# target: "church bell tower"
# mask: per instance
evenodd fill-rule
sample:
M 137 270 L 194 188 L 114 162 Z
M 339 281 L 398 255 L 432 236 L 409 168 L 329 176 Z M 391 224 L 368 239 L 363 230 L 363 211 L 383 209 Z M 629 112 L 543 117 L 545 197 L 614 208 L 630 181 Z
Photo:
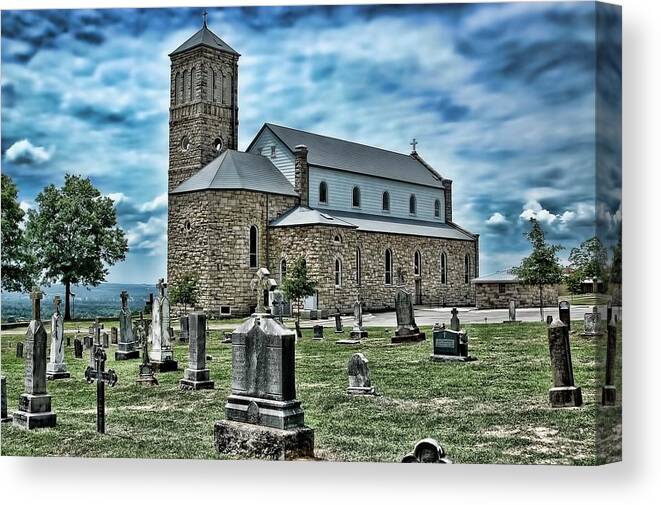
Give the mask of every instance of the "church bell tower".
M 226 149 L 237 149 L 238 141 L 238 60 L 240 55 L 210 30 L 207 25 L 205 11 L 203 27 L 169 55 L 171 60 L 171 80 L 170 95 L 168 192 L 173 189 L 211 161 Z

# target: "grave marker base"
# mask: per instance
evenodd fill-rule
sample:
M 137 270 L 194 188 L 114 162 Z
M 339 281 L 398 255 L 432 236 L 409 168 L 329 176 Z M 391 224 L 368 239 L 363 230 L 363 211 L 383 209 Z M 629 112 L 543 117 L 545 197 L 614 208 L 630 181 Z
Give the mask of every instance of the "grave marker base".
M 616 403 L 616 390 L 615 386 L 608 385 L 602 387 L 602 406 L 614 406 Z
M 360 339 L 367 338 L 369 333 L 365 330 L 352 330 L 349 336 L 353 339 Z
M 336 344 L 343 345 L 358 345 L 362 342 L 359 341 L 361 340 L 347 339 L 336 340 Z
M 34 395 L 23 393 L 19 400 L 19 410 L 13 413 L 13 425 L 31 430 L 32 429 L 52 427 L 56 426 L 56 414 L 51 411 L 51 396 L 46 394 L 40 395 Z
M 118 361 L 137 359 L 141 356 L 138 350 L 133 350 L 131 351 L 116 351 L 115 354 L 115 360 Z
M 583 403 L 581 389 L 580 387 L 568 386 L 570 387 L 556 387 L 549 389 L 549 398 L 551 406 L 555 408 L 580 407 Z
M 368 395 L 375 396 L 376 396 L 376 392 L 374 387 L 348 387 L 347 389 L 347 393 L 351 395 L 362 396 Z
M 65 371 L 47 371 L 47 372 L 46 376 L 47 380 L 52 380 L 65 379 L 70 378 L 70 373 Z
M 219 454 L 238 455 L 243 458 L 254 459 L 281 460 L 314 459 L 314 430 L 305 426 L 284 430 L 258 425 L 226 420 L 216 421 L 214 428 L 214 445 Z
M 477 361 L 477 358 L 470 356 L 440 355 L 435 354 L 431 354 L 429 359 L 433 362 L 468 362 Z
M 214 381 L 209 379 L 210 373 L 209 369 L 195 370 L 187 368 L 184 373 L 184 378 L 179 381 L 180 388 L 184 390 L 189 390 L 214 389 Z
M 168 359 L 164 361 L 151 361 L 151 365 L 153 366 L 154 371 L 159 372 L 169 372 L 178 370 L 178 362 L 172 359 Z
M 424 332 L 417 333 L 412 333 L 397 335 L 391 337 L 391 343 L 395 344 L 402 343 L 411 343 L 420 342 L 426 340 L 426 336 Z

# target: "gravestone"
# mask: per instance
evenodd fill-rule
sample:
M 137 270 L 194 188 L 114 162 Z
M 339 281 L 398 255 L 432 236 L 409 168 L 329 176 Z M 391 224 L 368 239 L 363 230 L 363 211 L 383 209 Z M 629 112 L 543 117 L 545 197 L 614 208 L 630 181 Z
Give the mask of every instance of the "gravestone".
M 553 379 L 553 386 L 549 391 L 549 398 L 552 407 L 578 407 L 582 405 L 582 397 L 581 388 L 575 386 L 567 328 L 561 320 L 555 320 L 548 327 L 548 337 L 552 371 Z
M 31 295 L 32 305 L 32 320 L 29 325 L 26 335 L 25 392 L 20 396 L 18 409 L 13 416 L 13 425 L 29 429 L 52 427 L 56 426 L 56 414 L 51 411 L 51 396 L 47 394 L 46 381 L 46 343 L 47 335 L 41 319 L 41 300 L 43 296 L 39 288 L 35 287 Z
M 50 359 L 46 371 L 47 379 L 50 380 L 69 378 L 70 374 L 67 369 L 67 365 L 64 359 L 64 324 L 63 317 L 60 311 L 61 298 L 58 296 L 54 296 L 54 312 L 51 319 L 51 338 Z
M 334 314 L 335 322 L 335 333 L 338 334 L 343 333 L 343 327 L 342 322 L 341 315 L 338 310 L 338 312 Z
M 295 332 L 297 341 L 302 339 L 302 331 L 300 326 L 300 322 L 298 321 L 299 320 L 295 321 Z
M 92 345 L 90 348 L 90 353 L 89 366 L 93 368 L 95 367 L 95 357 L 96 349 L 102 347 L 101 342 L 101 330 L 103 326 L 100 322 L 98 316 L 93 324 L 90 328 L 93 334 L 92 339 Z
M 352 395 L 375 395 L 375 389 L 371 384 L 368 361 L 362 353 L 355 353 L 350 359 L 348 363 L 348 378 L 349 384 L 347 392 Z
M 281 323 L 285 314 L 285 304 L 284 293 L 280 290 L 274 290 L 272 293 L 272 314 L 276 317 Z
M 452 464 L 452 461 L 447 457 L 444 448 L 434 439 L 428 438 L 420 441 L 415 445 L 413 452 L 406 455 L 401 461 L 403 463 L 427 463 L 448 464 Z
M 92 348 L 94 344 L 94 338 L 93 334 L 87 334 L 83 339 L 83 341 L 84 349 L 87 350 Z
M 66 338 L 66 346 L 69 347 L 70 347 L 71 343 L 70 345 L 70 338 L 68 335 Z
M 460 331 L 460 321 L 458 317 L 458 311 L 456 307 L 454 307 L 451 312 L 452 316 L 450 322 L 450 329 L 454 331 Z
M 133 330 L 133 333 L 139 345 L 142 349 L 142 362 L 138 368 L 139 374 L 136 383 L 143 386 L 149 386 L 158 385 L 158 381 L 154 374 L 154 369 L 149 359 L 148 347 L 149 337 L 149 322 L 144 320 L 142 311 L 139 314 L 139 319 Z
M 214 383 L 210 378 L 210 372 L 206 365 L 206 315 L 202 312 L 194 312 L 188 315 L 188 322 L 186 326 L 189 333 L 189 363 L 184 372 L 184 377 L 180 381 L 180 388 L 189 390 L 210 389 L 214 389 Z
M 127 360 L 139 358 L 139 352 L 136 348 L 135 336 L 133 335 L 132 316 L 128 303 L 129 295 L 127 291 L 122 291 L 120 295 L 121 305 L 119 316 L 119 330 L 118 347 L 115 356 L 115 361 Z
M 546 324 L 549 325 L 553 322 L 553 316 L 551 315 L 547 315 L 546 320 Z
M 180 328 L 179 339 L 180 342 L 187 342 L 189 338 L 189 319 L 188 315 L 184 315 L 179 317 L 179 324 Z
M 615 370 L 616 366 L 617 340 L 617 327 L 615 322 L 613 319 L 607 326 L 606 356 L 605 377 L 604 385 L 602 388 L 602 397 L 601 402 L 603 406 L 614 406 L 616 402 Z
M 78 359 L 82 359 L 83 357 L 83 344 L 81 340 L 75 337 L 74 342 L 74 357 Z
M 510 300 L 508 304 L 508 320 L 503 322 L 508 323 L 517 323 L 521 322 L 516 319 L 516 300 Z
M 118 343 L 118 332 L 117 327 L 111 327 L 111 334 L 110 332 L 111 338 L 111 344 L 113 345 L 117 345 Z
M 162 372 L 177 371 L 178 365 L 174 359 L 170 336 L 170 311 L 169 300 L 167 294 L 167 285 L 164 281 L 164 279 L 160 279 L 157 285 L 158 295 L 154 301 L 152 310 L 151 339 L 152 346 L 149 356 L 151 362 L 155 370 Z
M 584 336 L 596 336 L 601 334 L 600 329 L 600 318 L 597 306 L 593 306 L 592 311 L 584 314 L 584 330 L 582 334 Z
M 571 328 L 571 323 L 570 304 L 567 300 L 560 301 L 558 306 L 559 308 L 559 317 L 560 321 L 562 321 L 566 328 L 566 332 L 570 332 Z
M 105 352 L 102 346 L 96 343 L 94 347 L 93 357 L 94 361 L 94 366 L 88 366 L 84 374 L 87 382 L 91 384 L 96 381 L 97 387 L 97 433 L 105 433 L 105 385 L 107 384 L 112 387 L 117 383 L 118 378 L 114 370 L 105 371 L 105 364 L 107 357 Z
M 433 352 L 430 356 L 430 360 L 436 362 L 465 362 L 477 360 L 468 353 L 468 336 L 465 332 L 448 329 L 436 322 L 432 330 Z
M 109 348 L 110 344 L 110 340 L 109 335 L 107 332 L 102 332 L 101 337 L 102 348 Z
M 0 378 L 0 422 L 4 423 L 12 421 L 8 415 L 7 408 L 7 402 L 6 379 L 3 375 Z
M 606 325 L 609 325 L 613 317 L 613 311 L 612 300 L 609 299 L 608 303 L 607 304 L 607 310 Z
M 18 342 L 16 345 L 16 357 L 19 358 L 23 358 L 24 354 L 24 346 L 23 342 Z
M 217 421 L 214 427 L 214 444 L 217 451 L 224 454 L 240 455 L 244 457 L 280 460 L 314 457 L 314 430 L 304 425 L 304 414 L 295 392 L 295 334 L 270 314 L 265 312 L 264 299 L 262 287 L 270 284 L 268 269 L 259 269 L 257 276 L 257 311 L 232 333 L 232 376 L 231 393 L 225 406 L 225 420 Z
M 313 328 L 313 340 L 323 340 L 324 336 L 323 329 L 325 328 L 321 325 L 315 325 Z
M 415 321 L 412 297 L 411 293 L 403 287 L 399 287 L 395 296 L 395 308 L 397 323 L 397 328 L 394 335 L 391 339 L 391 343 L 418 342 L 426 339 L 425 333 L 421 332 Z
M 364 303 L 358 298 L 354 303 L 354 321 L 352 329 L 350 335 L 351 339 L 358 339 L 367 338 L 368 333 L 363 327 L 363 313 Z

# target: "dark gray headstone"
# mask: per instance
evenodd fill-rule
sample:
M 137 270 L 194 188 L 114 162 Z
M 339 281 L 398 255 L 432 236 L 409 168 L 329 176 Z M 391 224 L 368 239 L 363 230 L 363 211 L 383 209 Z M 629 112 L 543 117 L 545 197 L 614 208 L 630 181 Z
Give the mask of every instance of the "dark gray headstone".
M 425 339 L 425 335 L 417 326 L 414 315 L 412 294 L 404 288 L 399 288 L 395 296 L 395 309 L 397 321 L 397 328 L 395 332 L 395 336 L 390 339 L 392 343 L 406 342 L 408 341 L 413 342 L 420 341 Z
M 615 406 L 616 400 L 615 373 L 617 349 L 617 327 L 615 322 L 613 319 L 607 326 L 606 358 L 605 377 L 604 385 L 602 389 L 602 406 Z
M 454 307 L 451 312 L 452 316 L 450 322 L 450 329 L 454 331 L 460 331 L 460 321 L 458 317 L 458 311 L 456 307 Z
M 567 300 L 560 301 L 558 306 L 559 310 L 559 318 L 563 323 L 566 326 L 568 333 L 571 329 L 571 323 L 570 304 Z
M 179 321 L 180 330 L 179 339 L 182 343 L 189 339 L 189 316 L 180 316 Z
M 297 340 L 303 339 L 302 338 L 302 332 L 299 321 L 295 321 L 295 332 Z
M 6 383 L 6 379 L 3 375 L 0 379 L 0 422 L 6 422 L 10 420 L 8 416 L 7 409 L 7 398 Z
M 555 320 L 548 327 L 548 337 L 552 371 L 553 381 L 553 386 L 549 391 L 550 402 L 552 407 L 577 407 L 582 405 L 582 399 L 581 388 L 575 386 L 571 358 L 571 354 L 567 329 L 563 322 L 559 320 Z
M 118 331 L 117 327 L 111 327 L 111 344 L 113 345 L 117 345 L 118 343 Z
M 75 337 L 74 342 L 74 357 L 78 359 L 82 359 L 83 357 L 83 346 L 82 341 Z
M 318 340 L 322 340 L 324 337 L 323 331 L 324 329 L 322 325 L 315 325 L 313 328 L 313 339 Z
M 16 357 L 19 358 L 23 358 L 24 354 L 24 346 L 23 342 L 18 342 L 16 345 Z
M 187 367 L 184 372 L 184 376 L 180 383 L 181 389 L 191 389 L 195 390 L 204 389 L 214 389 L 214 382 L 210 380 L 210 372 L 206 365 L 206 315 L 202 312 L 193 312 L 187 316 L 186 330 L 189 338 L 189 362 Z
M 413 452 L 408 454 L 402 459 L 401 463 L 425 463 L 448 464 L 453 463 L 447 457 L 444 449 L 436 440 L 430 438 L 419 441 L 415 446 Z
M 343 333 L 343 327 L 342 322 L 341 315 L 339 312 L 334 315 L 335 321 L 335 333 Z
M 553 316 L 551 315 L 547 315 L 546 320 L 546 324 L 549 325 L 553 322 Z

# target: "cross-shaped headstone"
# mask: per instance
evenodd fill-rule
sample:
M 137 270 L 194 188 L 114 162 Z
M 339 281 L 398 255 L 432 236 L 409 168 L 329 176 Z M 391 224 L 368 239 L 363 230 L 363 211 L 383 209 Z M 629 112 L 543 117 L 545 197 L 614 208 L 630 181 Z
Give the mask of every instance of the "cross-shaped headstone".
M 165 283 L 163 278 L 161 278 L 157 284 L 157 286 L 156 286 L 159 292 L 159 296 L 162 297 L 166 296 L 165 295 L 165 289 L 167 286 L 167 284 Z
M 43 294 L 40 290 L 38 286 L 35 286 L 31 294 L 32 306 L 32 320 L 40 320 L 41 316 L 41 299 L 43 298 Z
M 95 367 L 88 366 L 85 372 L 85 379 L 90 384 L 96 381 L 97 385 L 97 431 L 100 433 L 105 433 L 105 385 L 106 383 L 112 387 L 117 383 L 118 378 L 114 370 L 110 369 L 106 373 L 105 368 L 106 354 L 102 347 L 96 347 L 94 350 L 94 357 Z
M 253 291 L 257 290 L 257 302 L 256 313 L 261 314 L 266 313 L 266 308 L 264 303 L 265 293 L 278 286 L 277 285 L 276 281 L 270 277 L 270 273 L 268 269 L 263 267 L 256 272 L 256 277 L 251 280 L 251 288 Z
M 412 141 L 410 144 L 412 147 L 412 152 L 416 152 L 416 147 L 418 143 L 416 139 L 414 137 Z
M 453 331 L 460 331 L 460 322 L 458 316 L 458 311 L 456 307 L 454 307 L 451 311 L 452 317 L 450 322 L 450 326 Z

